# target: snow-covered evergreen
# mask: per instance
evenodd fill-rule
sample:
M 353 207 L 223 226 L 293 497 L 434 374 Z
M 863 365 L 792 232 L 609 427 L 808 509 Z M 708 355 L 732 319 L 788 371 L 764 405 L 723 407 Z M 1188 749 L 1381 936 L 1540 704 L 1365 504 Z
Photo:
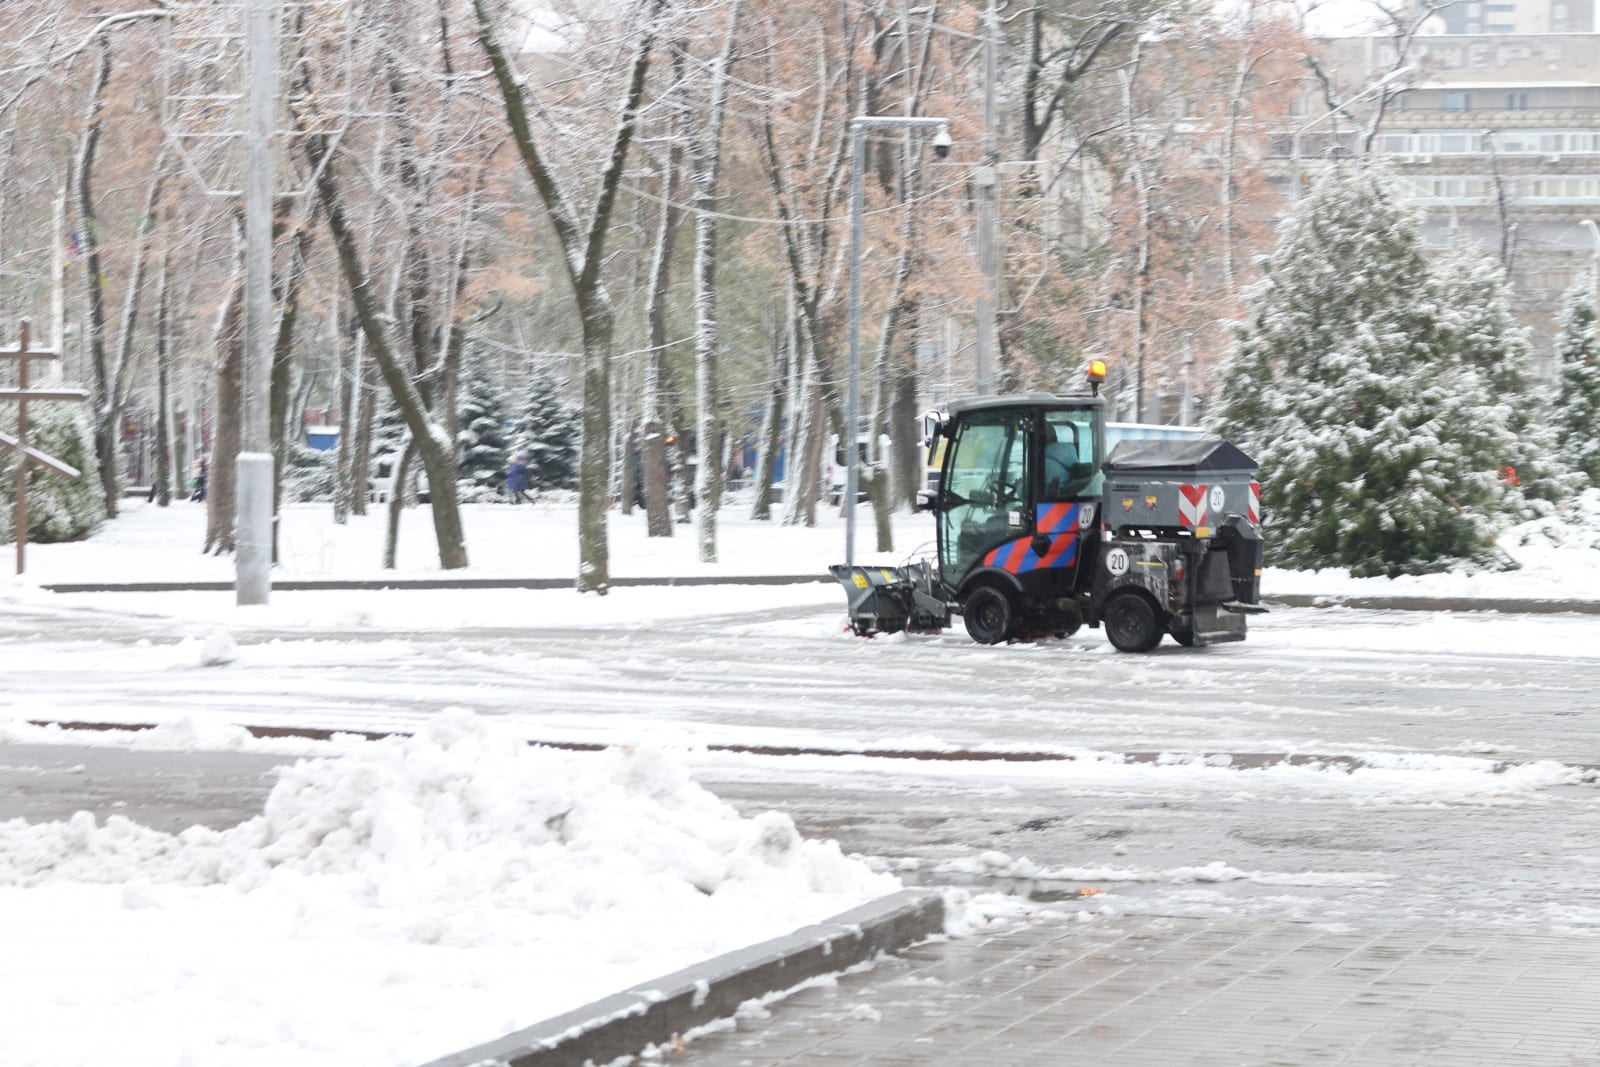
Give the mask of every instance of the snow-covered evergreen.
M 572 489 L 577 487 L 577 464 L 581 427 L 577 413 L 562 400 L 560 383 L 547 368 L 535 367 L 529 383 L 526 403 L 516 425 L 514 450 L 528 454 L 529 487 L 534 490 Z
M 1567 500 L 1583 487 L 1560 456 L 1555 436 L 1527 384 L 1533 349 L 1529 330 L 1513 316 L 1510 281 L 1499 263 L 1473 246 L 1434 254 L 1430 264 L 1442 307 L 1455 333 L 1460 360 L 1479 371 L 1491 389 L 1491 401 L 1505 407 L 1504 421 L 1512 433 L 1511 441 L 1496 437 L 1482 442 L 1488 450 L 1478 457 L 1478 465 L 1497 468 L 1520 492 L 1520 511 L 1517 494 L 1507 495 L 1507 504 L 1517 521 L 1529 520 L 1552 512 L 1557 502 Z
M 1596 337 L 1596 308 L 1592 284 L 1587 280 L 1567 290 L 1559 318 L 1556 348 L 1559 371 L 1559 391 L 1552 417 L 1561 454 L 1572 467 L 1586 475 L 1592 485 L 1600 486 L 1600 338 Z
M 86 535 L 105 519 L 105 506 L 91 429 L 81 407 L 67 403 L 36 402 L 29 404 L 29 445 L 78 469 L 82 476 L 75 482 L 36 464 L 30 465 L 27 484 L 28 540 L 37 543 L 71 541 Z M 15 456 L 8 456 L 0 471 L 0 539 L 14 540 L 12 513 L 15 497 Z M 7 430 L 15 431 L 15 414 L 13 410 Z
M 1522 509 L 1523 495 L 1500 474 L 1518 448 L 1509 404 L 1503 403 L 1477 358 L 1492 345 L 1491 314 L 1449 306 L 1454 284 L 1437 283 L 1429 269 L 1416 216 L 1404 206 L 1389 175 L 1370 167 L 1354 166 L 1322 178 L 1283 225 L 1278 247 L 1265 264 L 1265 278 L 1248 294 L 1248 318 L 1224 373 L 1214 429 L 1240 443 L 1260 461 L 1265 527 L 1271 563 L 1287 567 L 1344 566 L 1359 576 L 1429 572 L 1465 561 L 1490 563 L 1493 531 Z
M 387 455 L 397 455 L 409 434 L 409 429 L 397 405 L 390 399 L 380 410 L 375 420 L 371 436 L 371 452 L 374 459 Z
M 489 380 L 488 369 L 481 360 L 468 362 L 465 394 L 459 413 L 458 445 L 460 450 L 459 477 L 476 489 L 496 489 L 503 480 L 511 449 L 505 428 L 506 418 L 499 389 Z
M 332 500 L 336 481 L 336 458 L 334 453 L 315 449 L 298 441 L 289 441 L 286 446 L 283 473 L 287 499 L 303 502 Z

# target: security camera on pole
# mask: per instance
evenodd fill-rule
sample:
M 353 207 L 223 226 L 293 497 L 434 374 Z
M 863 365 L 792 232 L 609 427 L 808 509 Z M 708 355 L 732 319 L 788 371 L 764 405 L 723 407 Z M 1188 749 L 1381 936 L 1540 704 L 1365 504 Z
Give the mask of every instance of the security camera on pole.
M 936 156 L 942 159 L 948 156 L 952 143 L 946 118 L 899 116 L 858 116 L 850 122 L 851 162 L 851 192 L 850 196 L 851 238 L 849 261 L 849 363 L 845 423 L 846 482 L 844 503 L 846 522 L 846 564 L 854 562 L 855 507 L 858 489 L 858 449 L 856 445 L 859 401 L 860 353 L 860 262 L 862 254 L 865 153 L 863 132 L 869 128 L 936 129 L 932 144 Z

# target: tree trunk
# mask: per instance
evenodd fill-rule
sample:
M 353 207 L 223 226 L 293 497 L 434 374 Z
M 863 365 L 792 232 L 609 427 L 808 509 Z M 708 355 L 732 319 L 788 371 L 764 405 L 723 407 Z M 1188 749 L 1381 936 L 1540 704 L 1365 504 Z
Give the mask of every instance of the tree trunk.
M 79 150 L 75 186 L 80 222 L 80 239 L 84 267 L 86 338 L 94 381 L 92 402 L 95 443 L 107 518 L 117 518 L 120 501 L 118 486 L 117 428 L 109 421 L 114 384 L 106 348 L 106 315 L 103 283 L 105 266 L 99 246 L 99 228 L 91 182 L 102 130 L 106 88 L 111 74 L 111 43 L 104 33 L 97 40 L 98 52 L 87 117 Z
M 889 473 L 881 465 L 868 468 L 863 487 L 871 504 L 875 521 L 876 541 L 876 552 L 885 553 L 894 551 L 890 517 L 892 510 L 889 499 L 890 479 Z
M 646 316 L 649 351 L 646 364 L 643 409 L 646 446 L 642 456 L 641 471 L 649 537 L 672 537 L 674 522 L 670 512 L 668 454 L 664 438 L 667 414 L 674 392 L 667 363 L 668 343 L 666 309 L 670 278 L 670 266 L 682 212 L 676 203 L 680 173 L 677 137 L 683 108 L 674 107 L 668 136 L 674 143 L 664 159 L 663 194 L 656 235 Z M 675 72 L 681 81 L 682 53 L 675 53 Z M 656 438 L 656 447 L 651 446 L 652 435 Z
M 416 453 L 415 438 L 408 433 L 394 461 L 392 489 L 387 502 L 386 527 L 382 564 L 383 569 L 396 569 L 397 549 L 401 517 L 409 487 L 412 460 Z
M 356 409 L 360 392 L 356 384 L 359 371 L 355 360 L 356 347 L 346 331 L 347 312 L 342 300 L 335 311 L 334 340 L 339 370 L 338 400 L 340 423 L 340 431 L 337 449 L 335 491 L 333 505 L 333 520 L 336 525 L 345 525 L 354 508 L 357 491 L 354 460 L 356 444 L 354 439 L 359 418 Z
M 156 502 L 163 508 L 170 506 L 173 494 L 172 487 L 173 464 L 172 453 L 173 442 L 170 388 L 170 302 L 168 289 L 170 254 L 164 250 L 157 285 L 157 302 L 155 318 L 155 351 L 157 375 L 157 419 L 156 464 L 153 482 Z
M 710 106 L 704 130 L 693 128 L 693 180 L 695 188 L 695 303 L 696 315 L 695 344 L 698 467 L 696 473 L 698 559 L 702 562 L 717 561 L 716 518 L 722 486 L 721 429 L 717 416 L 718 394 L 719 321 L 716 282 L 718 218 L 716 204 L 728 83 L 740 12 L 739 0 L 734 0 L 729 14 L 725 43 L 713 67 Z
M 632 514 L 634 499 L 638 494 L 636 470 L 640 446 L 638 430 L 630 425 L 625 434 L 620 448 L 621 460 L 618 482 L 619 512 L 625 516 Z M 631 422 L 630 413 L 625 412 L 622 421 Z
M 522 78 L 513 67 L 494 24 L 489 0 L 473 0 L 479 42 L 489 61 L 506 110 L 508 124 L 525 169 L 537 189 L 562 249 L 583 331 L 582 412 L 583 437 L 579 463 L 579 591 L 608 592 L 610 584 L 606 520 L 607 471 L 606 456 L 610 419 L 609 375 L 614 318 L 611 302 L 602 282 L 606 240 L 629 149 L 638 122 L 654 40 L 655 24 L 666 0 L 651 0 L 638 12 L 644 29 L 634 53 L 621 115 L 586 233 L 533 135 Z
M 358 334 L 353 341 L 353 358 L 359 393 L 359 415 L 352 467 L 351 488 L 351 512 L 362 517 L 367 514 L 369 499 L 368 487 L 372 450 L 372 440 L 378 391 L 378 373 L 375 363 L 365 357 L 365 335 Z
M 909 336 L 901 346 L 903 356 L 894 363 L 890 385 L 889 418 L 891 441 L 891 510 L 915 507 L 918 491 L 924 488 L 924 459 L 922 453 L 921 429 L 916 408 L 918 379 L 915 363 L 914 341 Z
M 393 345 L 382 310 L 374 296 L 367 271 L 345 213 L 335 165 L 326 137 L 319 133 L 307 133 L 304 147 L 317 179 L 317 192 L 343 271 L 355 311 L 379 369 L 406 422 L 429 480 L 432 513 L 441 568 L 447 570 L 467 567 L 468 561 L 459 505 L 455 492 L 456 447 L 436 422 Z
M 204 551 L 213 554 L 231 553 L 235 548 L 236 492 L 236 468 L 240 445 L 240 425 L 236 413 L 240 410 L 244 353 L 243 320 L 243 272 L 230 281 L 229 294 L 221 314 L 214 342 L 216 362 L 215 410 L 218 414 L 210 455 L 201 455 L 202 469 L 206 475 L 207 526 Z
M 799 440 L 803 458 L 799 470 L 798 494 L 793 512 L 786 516 L 786 524 L 799 524 L 809 527 L 816 527 L 818 498 L 823 492 L 831 493 L 831 485 L 822 485 L 823 456 L 827 430 L 826 401 L 819 384 L 811 374 L 805 386 L 806 404 L 806 416 Z
M 776 470 L 776 461 L 781 446 L 787 386 L 789 346 L 784 335 L 778 335 L 775 339 L 772 363 L 772 375 L 764 410 L 759 440 L 752 498 L 751 519 L 756 520 L 771 520 L 772 488 Z
M 278 295 L 279 313 L 269 378 L 269 448 L 274 461 L 273 490 L 272 563 L 279 563 L 278 543 L 286 453 L 286 438 L 289 420 L 294 331 L 299 309 L 301 286 L 306 270 L 306 256 L 310 235 L 309 220 L 294 234 L 289 266 L 281 281 L 281 291 Z M 278 210 L 288 207 L 285 197 Z

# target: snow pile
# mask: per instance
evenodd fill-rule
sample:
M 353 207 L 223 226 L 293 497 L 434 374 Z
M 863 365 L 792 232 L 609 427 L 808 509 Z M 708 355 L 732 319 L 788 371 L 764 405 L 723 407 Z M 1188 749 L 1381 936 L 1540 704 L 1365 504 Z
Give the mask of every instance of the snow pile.
M 1561 512 L 1514 527 L 1501 537 L 1500 543 L 1515 555 L 1522 555 L 1521 549 L 1556 549 L 1571 548 L 1600 550 L 1600 488 L 1591 488 L 1570 501 Z
M 529 747 L 509 731 L 457 710 L 435 717 L 421 736 L 355 746 L 345 758 L 306 760 L 284 769 L 260 816 L 224 832 L 195 827 L 173 836 L 114 816 L 101 826 L 87 812 L 54 824 L 0 823 L 0 1003 L 35 1026 L 0 1029 L 0 1063 L 245 1064 L 272 1048 L 275 1063 L 413 1063 L 493 1037 L 725 951 L 772 937 L 899 888 L 898 880 L 843 856 L 835 844 L 803 840 L 787 816 L 773 812 L 747 819 L 694 783 L 676 757 L 652 749 L 579 754 Z M 93 1035 L 75 1021 L 91 1004 L 100 1020 Z
M 1494 573 L 1469 565 L 1430 575 L 1405 575 L 1395 578 L 1352 578 L 1346 568 L 1296 571 L 1267 567 L 1262 585 L 1264 595 L 1308 594 L 1313 595 L 1395 595 L 1455 598 L 1595 599 L 1600 593 L 1600 489 L 1590 489 L 1571 500 L 1558 513 L 1511 527 L 1498 537 L 1498 548 L 1517 565 L 1515 569 Z M 1272 560 L 1272 548 L 1269 542 L 1266 558 Z

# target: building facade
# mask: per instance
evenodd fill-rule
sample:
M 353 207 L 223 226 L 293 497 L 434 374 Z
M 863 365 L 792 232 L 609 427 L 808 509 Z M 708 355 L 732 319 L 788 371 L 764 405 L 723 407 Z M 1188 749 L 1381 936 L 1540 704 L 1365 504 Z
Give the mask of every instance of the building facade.
M 1321 41 L 1322 60 L 1344 105 L 1330 111 L 1320 84 L 1304 84 L 1295 127 L 1274 140 L 1280 189 L 1286 199 L 1298 195 L 1316 168 L 1333 159 L 1363 152 L 1378 83 L 1387 76 L 1405 89 L 1389 103 L 1370 145 L 1372 153 L 1388 158 L 1425 214 L 1425 236 L 1434 248 L 1469 242 L 1500 258 L 1509 268 L 1519 318 L 1534 330 L 1535 365 L 1528 369 L 1535 380 L 1549 381 L 1553 374 L 1552 336 L 1561 295 L 1570 285 L 1593 277 L 1600 254 L 1600 35 L 1589 33 L 1496 33 L 1487 32 L 1418 36 L 1402 59 L 1393 39 L 1372 36 Z M 1573 17 L 1574 5 L 1543 3 L 1546 19 Z M 1520 5 L 1456 4 L 1444 11 L 1512 7 Z M 1593 19 L 1586 3 L 1583 18 Z

